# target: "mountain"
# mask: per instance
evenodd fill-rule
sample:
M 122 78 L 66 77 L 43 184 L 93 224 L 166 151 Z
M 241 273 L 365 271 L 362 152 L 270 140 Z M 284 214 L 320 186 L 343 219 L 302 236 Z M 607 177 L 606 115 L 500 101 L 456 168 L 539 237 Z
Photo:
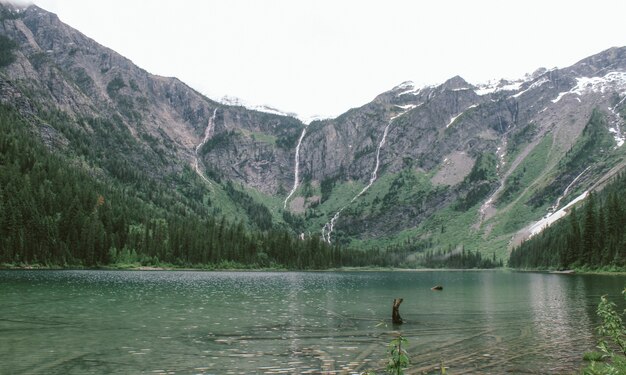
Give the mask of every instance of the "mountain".
M 292 199 L 291 212 L 304 212 L 311 231 L 326 224 L 326 240 L 362 246 L 382 245 L 392 243 L 416 249 L 447 249 L 466 246 L 506 257 L 510 248 L 529 236 L 533 224 L 589 189 L 596 188 L 624 167 L 624 123 L 626 88 L 626 48 L 613 48 L 563 69 L 540 69 L 518 81 L 503 81 L 475 86 L 456 76 L 440 85 L 420 88 L 404 83 L 377 97 L 370 103 L 350 111 L 335 119 L 310 124 L 302 143 L 299 156 L 303 186 L 300 196 L 308 199 Z
M 36 135 L 53 153 L 86 170 L 95 180 L 116 182 L 134 190 L 145 183 L 168 187 L 173 200 L 180 200 L 183 207 L 201 206 L 208 214 L 238 222 L 252 229 L 282 228 L 301 238 L 313 238 L 355 249 L 389 248 L 412 254 L 426 250 L 451 251 L 461 247 L 506 259 L 511 248 L 538 231 L 532 226 L 589 190 L 597 189 L 624 167 L 624 120 L 626 104 L 626 48 L 612 48 L 563 69 L 539 69 L 519 80 L 472 84 L 457 76 L 439 85 L 418 87 L 407 81 L 379 95 L 370 102 L 334 118 L 306 123 L 272 108 L 249 109 L 233 101 L 214 102 L 176 79 L 152 75 L 118 54 L 62 23 L 55 15 L 32 5 L 23 9 L 3 5 L 1 34 L 0 102 L 12 107 L 31 122 Z
M 245 152 L 239 157 L 247 160 L 240 168 L 255 170 L 255 178 L 262 179 L 269 170 L 291 170 L 290 152 L 304 125 L 294 118 L 247 110 L 243 107 L 222 105 L 203 96 L 175 78 L 160 77 L 150 74 L 115 52 L 102 46 L 61 22 L 58 17 L 35 6 L 12 10 L 14 16 L 4 16 L 2 35 L 18 44 L 14 62 L 4 68 L 3 77 L 3 103 L 14 104 L 18 97 L 28 99 L 40 112 L 61 114 L 68 119 L 65 125 L 72 130 L 101 135 L 102 143 L 110 142 L 108 135 L 118 135 L 127 139 L 113 145 L 97 145 L 95 164 L 100 167 L 106 164 L 106 158 L 115 150 L 117 157 L 155 178 L 163 179 L 181 172 L 186 167 L 195 165 L 198 145 L 202 144 L 208 129 L 212 134 L 237 139 L 242 146 L 232 152 Z M 58 151 L 75 153 L 67 134 L 53 126 L 44 126 L 41 131 L 47 142 L 58 146 Z M 106 119 L 112 129 L 105 129 L 106 135 L 88 123 L 95 119 Z M 265 192 L 281 181 L 269 185 L 246 181 L 252 187 Z M 237 170 L 225 171 L 221 173 L 228 177 L 239 175 Z M 7 5 L 4 13 L 12 12 Z M 127 144 L 132 139 L 133 147 Z

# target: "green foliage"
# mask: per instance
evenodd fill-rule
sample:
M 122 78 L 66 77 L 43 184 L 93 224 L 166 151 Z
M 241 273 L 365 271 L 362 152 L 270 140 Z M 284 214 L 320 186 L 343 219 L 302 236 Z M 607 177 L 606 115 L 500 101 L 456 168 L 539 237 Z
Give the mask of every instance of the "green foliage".
M 597 309 L 597 313 L 603 323 L 598 328 L 598 333 L 604 339 L 601 339 L 598 346 L 601 351 L 606 355 L 610 357 L 617 355 L 626 356 L 626 328 L 621 316 L 615 311 L 616 305 L 605 296 L 601 296 L 601 301 Z M 613 349 L 609 348 L 609 343 L 616 346 L 617 350 L 617 354 Z M 626 294 L 626 289 L 622 292 Z
M 50 113 L 46 121 L 64 135 L 77 151 L 66 156 L 51 153 L 32 133 L 33 127 L 15 111 L 0 106 L 0 264 L 41 264 L 82 267 L 109 265 L 157 265 L 168 264 L 185 267 L 255 268 L 269 266 L 297 269 L 320 269 L 350 264 L 361 253 L 328 246 L 316 236 L 303 240 L 295 239 L 290 232 L 272 227 L 266 208 L 252 204 L 250 199 L 233 188 L 230 192 L 265 231 L 248 230 L 242 222 L 233 223 L 211 214 L 211 200 L 205 200 L 201 183 L 194 183 L 195 174 L 188 168 L 164 181 L 157 180 L 137 167 L 129 152 L 103 152 L 132 146 L 141 149 L 130 136 L 125 137 L 123 125 L 103 119 L 84 120 L 75 125 L 61 113 Z M 99 135 L 88 137 L 83 127 Z M 101 169 L 93 164 L 97 162 L 107 168 Z
M 120 76 L 117 76 L 114 78 L 108 83 L 107 88 L 107 92 L 110 98 L 115 98 L 118 94 L 119 90 L 120 90 L 125 87 L 126 87 L 126 85 L 124 81 Z
M 525 145 L 530 143 L 539 130 L 535 123 L 531 123 L 526 126 L 515 132 L 510 138 L 507 144 L 507 154 L 510 156 L 516 155 Z
M 581 170 L 591 162 L 597 160 L 600 156 L 608 151 L 613 145 L 613 139 L 611 135 L 608 131 L 608 127 L 604 115 L 598 109 L 594 109 L 590 119 L 584 129 L 581 137 L 567 154 L 565 159 L 561 161 L 561 165 L 570 170 Z
M 465 194 L 460 196 L 454 207 L 457 211 L 466 211 L 483 201 L 490 193 L 493 189 L 493 185 L 489 183 L 483 182 L 473 184 Z
M 495 154 L 490 152 L 480 154 L 477 158 L 476 161 L 469 175 L 465 179 L 464 183 L 471 183 L 483 181 L 489 182 L 493 182 L 498 180 L 497 171 L 497 158 Z
M 321 191 L 321 203 L 324 203 L 330 196 L 337 180 L 337 177 L 328 177 L 323 180 L 322 181 L 320 185 Z
M 623 229 L 626 225 L 626 174 L 622 173 L 617 177 L 599 193 L 590 193 L 583 207 L 572 210 L 568 218 L 559 221 L 543 231 L 540 236 L 536 236 L 520 245 L 512 251 L 508 266 L 516 268 L 573 268 L 585 266 L 592 268 L 609 267 L 623 267 L 626 261 L 626 233 Z
M 133 97 L 119 92 L 127 86 L 125 82 L 120 76 L 117 76 L 108 83 L 107 88 L 107 92 L 110 98 L 114 100 L 117 104 L 119 112 L 129 120 L 139 122 L 142 118 L 141 114 L 137 111 L 136 111 L 134 102 Z
M 375 144 L 371 144 L 369 145 L 361 148 L 356 151 L 354 155 L 354 160 L 357 160 L 367 155 L 371 154 L 375 152 L 377 148 Z
M 409 363 L 409 359 L 407 351 L 403 347 L 404 344 L 405 348 L 408 342 L 404 337 L 400 335 L 392 340 L 388 346 L 388 351 L 389 355 L 386 370 L 388 374 L 399 375 L 404 374 L 404 369 L 408 368 Z
M 4 35 L 0 35 L 0 68 L 10 65 L 11 63 L 15 61 L 15 56 L 13 52 L 17 46 L 17 43 Z
M 305 220 L 304 216 L 292 214 L 291 212 L 285 210 L 282 213 L 283 220 L 293 229 L 295 233 L 303 233 L 306 229 L 305 224 Z
M 546 167 L 546 163 L 552 144 L 552 137 L 546 136 L 518 166 L 510 175 L 505 182 L 504 189 L 498 199 L 498 204 L 501 205 L 509 202 L 519 195 L 519 193 L 523 188 L 532 184 L 540 175 Z
M 272 143 L 275 143 L 278 148 L 291 151 L 296 148 L 297 142 L 303 129 L 303 124 L 298 120 L 292 117 L 276 115 L 262 112 L 255 112 L 254 121 L 258 124 L 261 129 L 263 134 L 266 134 L 272 137 Z
M 535 209 L 529 205 L 518 202 L 500 215 L 496 223 L 495 223 L 493 231 L 495 235 L 505 235 L 516 231 L 524 227 L 534 220 L 540 215 L 545 212 L 538 209 Z
M 256 202 L 248 195 L 244 192 L 235 188 L 231 181 L 228 181 L 225 186 L 225 190 L 229 197 L 238 205 L 244 209 L 258 229 L 265 230 L 272 228 L 272 216 L 268 208 L 264 205 Z
M 271 145 L 276 145 L 277 139 L 273 136 L 268 134 L 255 132 L 250 132 L 249 134 L 253 140 Z
M 129 83 L 130 87 L 133 91 L 139 91 L 139 87 L 137 83 L 134 79 L 130 79 Z
M 493 189 L 493 184 L 498 180 L 497 171 L 497 156 L 493 153 L 482 153 L 477 158 L 471 171 L 465 178 L 462 184 L 463 191 L 454 207 L 459 211 L 466 211 L 486 198 Z
M 593 352 L 588 352 L 584 353 L 583 358 L 583 360 L 591 362 L 592 361 L 602 361 L 604 358 L 604 354 L 596 351 L 591 351 Z
M 297 144 L 298 138 L 299 140 L 299 136 L 296 132 L 291 134 L 284 134 L 278 137 L 275 141 L 276 146 L 282 149 L 287 150 L 292 150 Z
M 598 345 L 599 353 L 590 354 L 585 356 L 585 360 L 590 360 L 591 364 L 584 370 L 584 374 L 594 375 L 599 374 L 622 374 L 626 373 L 626 328 L 624 324 L 622 316 L 626 315 L 626 311 L 621 314 L 617 313 L 615 303 L 609 301 L 606 296 L 602 296 L 597 309 L 597 315 L 601 318 L 601 323 L 597 330 L 600 337 Z M 626 298 L 626 289 L 622 292 Z
M 480 252 L 476 251 L 466 250 L 463 246 L 460 251 L 458 250 L 449 249 L 445 252 L 441 251 L 434 251 L 430 250 L 425 252 L 418 260 L 418 265 L 428 268 L 441 268 L 464 269 L 480 268 L 481 269 L 490 269 L 503 266 L 502 260 L 497 260 L 495 252 L 492 254 L 491 258 L 483 258 Z
M 584 129 L 581 137 L 579 137 L 574 145 L 559 162 L 558 170 L 559 174 L 554 181 L 535 193 L 530 199 L 528 203 L 535 207 L 539 207 L 548 202 L 554 201 L 559 194 L 570 184 L 573 179 L 589 166 L 605 159 L 609 155 L 614 143 L 613 138 L 609 132 L 605 117 L 598 109 L 594 109 L 590 118 Z
M 22 17 L 22 14 L 14 11 L 8 7 L 5 7 L 1 2 L 0 4 L 0 21 L 11 20 L 18 19 Z
M 615 357 L 611 363 L 607 364 L 600 361 L 592 361 L 590 365 L 585 368 L 582 373 L 585 375 L 621 375 L 626 374 L 626 359 L 619 357 Z
M 94 87 L 94 82 L 92 78 L 88 75 L 85 69 L 81 67 L 78 67 L 73 70 L 74 76 L 74 81 L 83 92 L 89 94 L 90 90 Z
M 240 133 L 232 130 L 228 131 L 220 132 L 212 136 L 204 145 L 200 151 L 201 155 L 204 155 L 210 151 L 216 149 L 224 148 L 228 146 L 234 142 L 240 135 Z
M 50 59 L 45 52 L 36 52 L 34 53 L 33 53 L 28 57 L 31 64 L 36 70 L 40 70 L 41 67 L 45 64 L 50 62 Z
M 411 168 L 405 168 L 391 180 L 391 184 L 382 199 L 381 211 L 394 206 L 400 203 L 409 204 L 417 206 L 421 206 L 421 203 L 426 199 L 428 194 L 432 189 L 429 178 L 422 174 L 416 174 Z

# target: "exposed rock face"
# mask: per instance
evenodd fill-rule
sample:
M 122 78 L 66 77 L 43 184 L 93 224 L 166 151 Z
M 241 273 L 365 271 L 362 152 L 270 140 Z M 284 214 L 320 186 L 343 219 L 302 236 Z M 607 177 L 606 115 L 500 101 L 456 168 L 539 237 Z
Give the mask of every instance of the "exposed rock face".
M 388 122 L 392 121 L 384 148 L 380 151 L 381 167 L 384 173 L 398 173 L 410 166 L 421 172 L 433 175 L 432 184 L 449 186 L 431 193 L 427 202 L 415 207 L 400 205 L 387 208 L 384 214 L 346 215 L 334 225 L 352 236 L 363 238 L 377 238 L 393 231 L 414 228 L 439 210 L 449 206 L 473 189 L 463 182 L 478 156 L 490 152 L 499 158 L 498 173 L 501 187 L 544 137 L 551 137 L 553 144 L 544 171 L 532 182 L 537 190 L 554 180 L 551 189 L 562 191 L 581 170 L 559 170 L 562 158 L 578 141 L 594 109 L 599 109 L 617 125 L 606 130 L 613 132 L 618 147 L 624 130 L 623 117 L 617 113 L 623 109 L 626 92 L 626 48 L 615 48 L 583 60 L 571 67 L 551 70 L 541 69 L 517 82 L 502 81 L 491 85 L 474 86 L 457 76 L 436 87 L 415 88 L 406 83 L 378 96 L 371 103 L 349 111 L 336 119 L 314 123 L 303 142 L 300 159 L 304 174 L 314 181 L 322 181 L 328 178 L 367 181 L 375 161 L 377 145 Z M 490 218 L 497 212 L 494 206 L 502 190 L 494 183 L 490 183 L 492 195 L 485 198 Z M 581 187 L 589 185 L 606 170 L 605 166 L 579 182 Z M 462 162 L 449 171 L 451 160 L 456 155 L 465 155 Z M 527 139 L 519 145 L 522 134 Z M 450 173 L 459 177 L 450 179 Z M 402 116 L 393 117 L 407 110 Z
M 440 245 L 458 245 L 468 236 L 502 240 L 527 224 L 521 221 L 508 225 L 496 238 L 491 229 L 498 226 L 499 216 L 524 209 L 528 217 L 539 217 L 577 177 L 569 193 L 585 189 L 607 174 L 614 173 L 623 161 L 624 123 L 626 88 L 626 48 L 613 48 L 562 69 L 540 69 L 520 80 L 474 85 L 457 76 L 437 86 L 418 87 L 406 82 L 374 98 L 370 103 L 350 110 L 335 119 L 315 121 L 308 125 L 299 153 L 300 187 L 284 207 L 302 220 L 295 229 L 315 235 L 335 214 L 340 213 L 334 224 L 344 243 L 355 239 L 392 238 L 403 231 L 412 231 L 413 238 L 433 240 L 444 227 L 436 216 L 443 210 L 475 213 L 475 222 L 463 229 L 468 235 Z M 282 213 L 283 201 L 294 184 L 295 147 L 305 125 L 297 119 L 218 103 L 205 97 L 176 79 L 152 75 L 123 57 L 64 24 L 54 15 L 33 5 L 20 11 L 4 5 L 14 15 L 1 20 L 0 33 L 17 43 L 14 62 L 0 70 L 0 102 L 13 105 L 33 118 L 43 113 L 64 113 L 70 126 L 113 137 L 133 137 L 134 148 L 119 149 L 133 166 L 148 172 L 155 178 L 167 178 L 194 164 L 197 154 L 204 173 L 215 182 L 231 181 L 281 202 L 271 209 Z M 579 164 L 567 162 L 579 143 L 595 109 L 603 115 L 605 134 L 614 138 L 614 146 L 593 152 Z M 44 121 L 37 129 L 50 148 L 70 153 L 76 145 Z M 100 123 L 92 119 L 106 119 L 115 129 L 97 132 Z M 209 125 L 213 127 L 204 145 L 195 150 L 203 141 Z M 535 160 L 541 148 L 541 165 Z M 365 186 L 370 186 L 367 192 L 357 193 Z
M 18 12 L 9 6 L 5 6 L 19 15 L 13 19 L 5 19 L 2 23 L 1 33 L 18 43 L 16 61 L 6 68 L 7 83 L 20 92 L 35 95 L 45 111 L 63 111 L 77 121 L 84 118 L 101 118 L 118 119 L 140 143 L 146 143 L 145 139 L 154 139 L 151 147 L 160 149 L 166 157 L 162 161 L 167 171 L 178 171 L 184 166 L 193 163 L 194 147 L 201 142 L 204 131 L 214 111 L 218 106 L 220 115 L 215 126 L 215 134 L 236 130 L 245 144 L 236 148 L 245 152 L 230 152 L 217 158 L 214 168 L 221 170 L 226 177 L 246 183 L 266 193 L 275 193 L 280 183 L 289 184 L 291 144 L 285 144 L 282 148 L 270 147 L 263 143 L 251 141 L 250 135 L 256 133 L 285 138 L 296 137 L 303 125 L 295 119 L 247 110 L 241 107 L 223 106 L 203 96 L 175 78 L 155 76 L 136 66 L 129 60 L 62 23 L 57 16 L 32 5 Z M 273 163 L 271 176 L 265 171 L 268 163 Z M 241 169 L 243 173 L 229 173 L 234 169 Z M 210 154 L 206 161 L 213 166 Z

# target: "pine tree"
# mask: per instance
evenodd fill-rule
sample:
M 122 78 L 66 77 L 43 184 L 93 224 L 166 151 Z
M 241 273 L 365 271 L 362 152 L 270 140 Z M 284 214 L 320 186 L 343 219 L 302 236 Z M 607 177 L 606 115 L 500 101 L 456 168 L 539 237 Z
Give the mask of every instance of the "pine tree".
M 585 209 L 583 225 L 584 229 L 583 234 L 583 246 L 581 259 L 581 263 L 590 265 L 595 264 L 594 261 L 596 250 L 596 244 L 597 228 L 595 214 L 595 194 L 590 193 L 586 204 Z

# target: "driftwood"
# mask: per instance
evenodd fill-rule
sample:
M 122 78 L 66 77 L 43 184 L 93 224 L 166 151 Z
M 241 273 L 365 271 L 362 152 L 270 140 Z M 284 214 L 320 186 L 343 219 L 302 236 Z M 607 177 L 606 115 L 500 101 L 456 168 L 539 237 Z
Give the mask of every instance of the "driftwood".
M 401 324 L 404 322 L 403 321 L 399 313 L 399 307 L 403 300 L 402 298 L 397 298 L 393 300 L 392 313 L 392 320 L 393 324 Z

